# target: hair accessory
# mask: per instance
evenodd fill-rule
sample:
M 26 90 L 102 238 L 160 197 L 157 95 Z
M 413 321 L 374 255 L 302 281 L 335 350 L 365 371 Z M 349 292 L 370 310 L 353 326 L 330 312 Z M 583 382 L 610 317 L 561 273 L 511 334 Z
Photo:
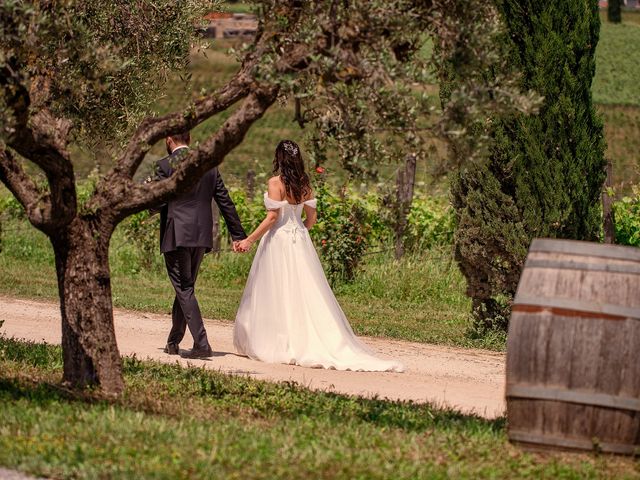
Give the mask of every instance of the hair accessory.
M 298 153 L 298 147 L 293 143 L 288 141 L 283 143 L 283 146 L 285 150 L 289 155 L 294 156 Z

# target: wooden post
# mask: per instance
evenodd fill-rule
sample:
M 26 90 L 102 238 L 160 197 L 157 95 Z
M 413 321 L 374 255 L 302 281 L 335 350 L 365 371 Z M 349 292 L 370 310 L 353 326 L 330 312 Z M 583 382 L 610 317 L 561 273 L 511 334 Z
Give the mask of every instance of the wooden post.
M 609 22 L 614 23 L 622 23 L 621 7 L 624 0 L 609 0 L 608 2 L 607 17 Z
M 395 228 L 395 258 L 400 259 L 404 253 L 404 236 L 407 225 L 407 217 L 409 213 L 413 198 L 416 169 L 416 161 L 417 159 L 415 154 L 409 154 L 406 158 L 404 167 L 399 169 L 397 179 L 397 196 L 396 201 L 397 209 L 396 213 L 397 217 Z
M 212 253 L 219 254 L 221 247 L 220 219 L 220 212 L 215 200 L 212 200 L 212 213 L 213 225 L 212 230 L 213 242 Z
M 612 199 L 608 192 L 612 186 L 612 163 L 608 159 L 606 169 L 606 177 L 604 187 L 602 194 L 603 219 L 604 241 L 606 243 L 611 244 L 615 243 L 615 224 L 614 213 L 612 207 Z
M 255 183 L 256 175 L 254 170 L 251 169 L 246 172 L 246 192 L 248 200 L 253 200 L 255 193 Z

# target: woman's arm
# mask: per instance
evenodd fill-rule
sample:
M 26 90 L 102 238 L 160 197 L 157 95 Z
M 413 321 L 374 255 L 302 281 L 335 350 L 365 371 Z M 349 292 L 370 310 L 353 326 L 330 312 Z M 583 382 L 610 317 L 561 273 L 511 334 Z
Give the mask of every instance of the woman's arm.
M 279 214 L 279 210 L 269 210 L 265 218 L 255 230 L 245 239 L 238 242 L 238 248 L 242 251 L 246 251 L 270 229 L 276 221 Z M 280 187 L 280 182 L 278 178 L 274 177 L 268 181 L 268 197 L 275 200 L 282 200 L 283 196 Z
M 317 220 L 317 209 L 309 206 L 305 204 L 304 207 L 305 215 L 305 219 L 304 224 L 308 231 L 309 230 L 314 226 Z

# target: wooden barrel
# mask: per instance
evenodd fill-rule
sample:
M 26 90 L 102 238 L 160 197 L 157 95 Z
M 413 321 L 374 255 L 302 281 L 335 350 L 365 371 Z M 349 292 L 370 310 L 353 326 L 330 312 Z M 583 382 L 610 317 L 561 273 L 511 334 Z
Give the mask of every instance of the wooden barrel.
M 508 333 L 506 387 L 509 440 L 527 447 L 590 450 L 626 454 L 640 452 L 640 248 L 563 240 L 537 239 L 532 242 L 514 301 Z

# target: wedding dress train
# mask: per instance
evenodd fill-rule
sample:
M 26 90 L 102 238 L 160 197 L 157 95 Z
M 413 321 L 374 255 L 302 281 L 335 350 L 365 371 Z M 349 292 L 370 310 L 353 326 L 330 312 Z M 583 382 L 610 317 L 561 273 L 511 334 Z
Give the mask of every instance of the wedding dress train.
M 270 199 L 265 192 L 264 202 L 267 210 L 279 210 L 279 216 L 276 222 L 259 243 L 237 314 L 234 327 L 234 345 L 239 353 L 264 362 L 294 364 L 302 366 L 357 371 L 403 371 L 403 366 L 399 362 L 379 358 L 355 336 L 327 281 L 316 251 L 301 218 L 304 204 L 316 209 L 316 199 L 295 205 Z

